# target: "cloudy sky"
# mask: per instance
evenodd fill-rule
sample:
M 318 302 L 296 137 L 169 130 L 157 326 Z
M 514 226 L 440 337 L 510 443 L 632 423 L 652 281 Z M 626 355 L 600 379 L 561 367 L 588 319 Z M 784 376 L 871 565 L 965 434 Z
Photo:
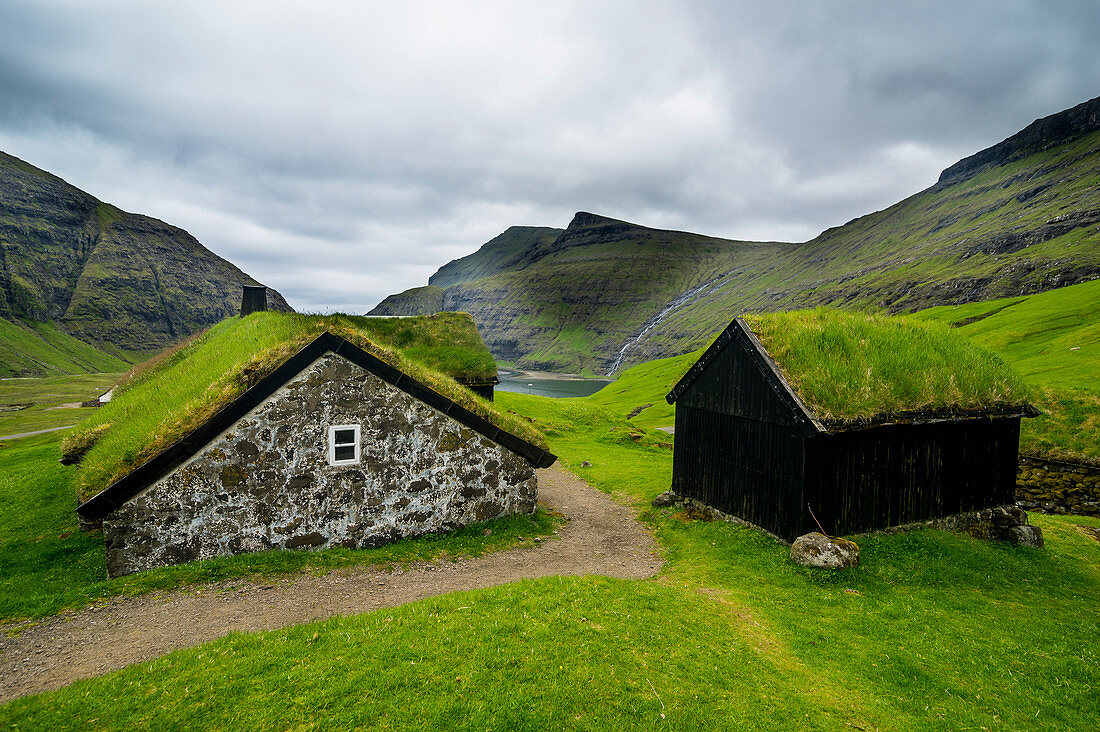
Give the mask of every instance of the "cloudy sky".
M 178 225 L 304 310 L 364 312 L 388 293 L 423 284 L 434 270 L 515 224 L 564 227 L 578 209 L 649 225 L 741 239 L 807 240 L 826 228 L 891 204 L 933 183 L 941 169 L 1045 116 L 1100 94 L 1100 4 L 1092 0 L 968 0 L 885 2 L 878 0 L 732 0 L 660 2 L 425 2 L 5 0 L 0 4 L 0 147 L 117 206 Z

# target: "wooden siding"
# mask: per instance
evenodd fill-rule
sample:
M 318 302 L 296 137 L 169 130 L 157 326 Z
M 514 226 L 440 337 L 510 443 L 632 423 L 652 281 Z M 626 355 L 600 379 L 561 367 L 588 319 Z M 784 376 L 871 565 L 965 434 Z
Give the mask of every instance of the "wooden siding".
M 802 496 L 803 437 L 796 429 L 702 409 L 697 409 L 678 403 L 676 411 L 676 437 L 674 448 L 673 490 L 684 496 L 694 498 L 727 513 L 737 516 L 786 538 L 796 528 Z
M 746 348 L 746 342 L 740 338 L 734 338 L 708 365 L 683 392 L 676 401 L 677 411 L 682 407 L 702 409 L 718 413 L 733 415 L 752 420 L 790 426 L 799 424 L 796 414 L 780 395 L 776 384 L 771 383 L 757 362 L 755 355 Z
M 828 532 L 839 535 L 884 528 L 1014 502 L 1015 482 L 1020 418 L 909 425 L 892 425 L 815 437 L 807 440 L 805 499 Z M 806 511 L 798 533 L 817 529 Z

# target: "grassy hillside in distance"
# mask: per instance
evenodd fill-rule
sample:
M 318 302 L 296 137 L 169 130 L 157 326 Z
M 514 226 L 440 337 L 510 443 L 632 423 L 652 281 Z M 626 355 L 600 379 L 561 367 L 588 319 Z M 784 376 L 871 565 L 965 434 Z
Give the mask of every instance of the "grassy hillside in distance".
M 388 297 L 368 313 L 373 316 L 434 314 L 445 309 L 443 298 L 446 287 L 480 278 L 511 269 L 522 268 L 528 252 L 534 251 L 551 243 L 563 232 L 560 228 L 513 226 L 485 244 L 476 253 L 452 261 L 442 267 L 430 277 L 428 286 L 413 288 Z
M 1100 392 L 1100 279 L 1038 294 L 979 302 L 956 306 L 939 306 L 915 313 L 912 317 L 921 321 L 948 324 L 972 340 L 1000 354 L 1034 385 L 1064 389 L 1090 389 Z
M 35 375 L 52 375 L 127 371 L 133 362 L 141 359 L 141 354 L 128 353 L 118 349 L 103 350 L 60 331 L 54 323 L 0 319 L 0 378 L 5 378 Z
M 443 311 L 443 288 L 431 285 L 412 288 L 388 297 L 376 306 L 369 312 L 369 316 L 397 316 L 428 315 Z
M 88 373 L 84 374 L 45 377 L 5 379 L 0 380 L 0 436 L 64 427 L 76 424 L 93 412 L 95 408 L 84 408 L 72 405 L 91 400 L 104 393 L 124 377 L 125 373 Z
M 739 242 L 683 232 L 657 230 L 581 212 L 551 245 L 534 245 L 522 258 L 530 264 L 446 288 L 444 299 L 445 309 L 469 312 L 475 319 L 488 345 L 498 359 L 516 362 L 521 368 L 585 374 L 606 373 L 623 344 L 644 328 L 648 320 L 684 291 L 714 283 L 727 273 L 733 261 L 748 269 L 763 269 L 786 244 Z
M 1034 401 L 1043 413 L 1039 418 L 1024 420 L 1020 443 L 1027 453 L 1100 463 L 1100 281 L 1093 281 L 1042 293 L 1015 298 L 1007 298 L 959 306 L 936 307 L 912 315 L 917 319 L 950 324 L 973 341 L 1002 355 L 1035 389 Z
M 680 232 L 666 232 L 582 213 L 553 242 L 496 244 L 446 266 L 453 275 L 432 277 L 431 284 L 444 287 L 443 308 L 471 312 L 495 356 L 527 369 L 599 373 L 700 348 L 735 315 L 828 305 L 866 311 L 910 312 L 941 304 L 957 304 L 1040 292 L 1097 278 L 1100 269 L 1100 98 L 1037 122 L 1011 138 L 948 168 L 938 183 L 882 211 L 863 216 L 801 244 L 736 242 Z
M 907 312 L 943 304 L 956 304 L 1038 292 L 1097 278 L 1100 269 L 1100 131 L 1066 144 L 988 169 L 962 181 L 932 187 L 882 211 L 858 219 L 785 252 L 775 266 L 784 274 L 765 273 L 762 278 L 738 278 L 673 312 L 637 346 L 637 359 L 694 349 L 738 312 L 769 311 L 828 304 L 847 308 Z
M 499 272 L 523 267 L 528 252 L 536 252 L 551 245 L 563 233 L 562 229 L 546 227 L 513 226 L 481 247 L 475 254 L 457 259 L 445 265 L 429 278 L 429 285 L 445 288 L 452 285 L 470 281 Z

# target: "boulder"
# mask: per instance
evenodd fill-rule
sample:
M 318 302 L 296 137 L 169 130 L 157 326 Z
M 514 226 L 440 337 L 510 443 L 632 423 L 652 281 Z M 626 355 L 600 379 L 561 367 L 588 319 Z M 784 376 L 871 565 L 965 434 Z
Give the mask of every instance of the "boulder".
M 1019 545 L 1041 548 L 1044 546 L 1044 541 L 1040 527 L 1029 525 L 1018 525 L 1008 529 L 1007 534 L 1007 540 Z
M 674 505 L 676 502 L 676 496 L 672 491 L 667 491 L 660 494 L 652 500 L 651 505 L 654 507 L 666 507 Z
M 834 569 L 859 566 L 859 548 L 855 543 L 844 539 L 828 537 L 818 532 L 812 532 L 799 537 L 792 543 L 790 555 L 792 561 L 804 566 Z

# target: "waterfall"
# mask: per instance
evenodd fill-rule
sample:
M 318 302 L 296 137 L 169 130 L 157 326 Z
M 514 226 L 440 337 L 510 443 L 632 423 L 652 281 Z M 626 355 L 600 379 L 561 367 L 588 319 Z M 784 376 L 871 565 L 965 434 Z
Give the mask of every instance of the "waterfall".
M 670 314 L 691 302 L 709 290 L 716 290 L 729 277 L 738 270 L 734 270 L 683 292 L 662 309 L 658 314 L 647 320 L 637 335 L 624 344 L 606 375 L 612 377 L 622 365 L 627 351 L 641 341 L 647 334 Z

